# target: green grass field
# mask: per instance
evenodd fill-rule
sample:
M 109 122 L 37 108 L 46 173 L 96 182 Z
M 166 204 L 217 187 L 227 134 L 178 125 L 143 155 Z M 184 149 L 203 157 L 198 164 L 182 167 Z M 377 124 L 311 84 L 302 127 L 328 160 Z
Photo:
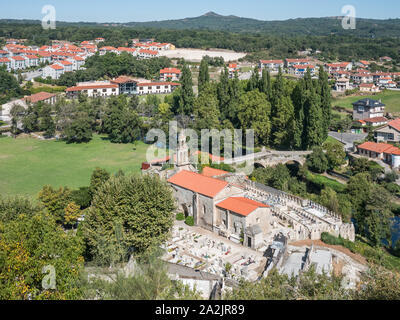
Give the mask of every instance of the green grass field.
M 332 106 L 338 106 L 343 107 L 347 109 L 353 109 L 352 103 L 365 98 L 370 98 L 376 100 L 382 99 L 382 103 L 386 104 L 386 112 L 395 113 L 400 113 L 400 91 L 391 91 L 387 90 L 383 92 L 375 95 L 356 96 L 342 97 L 332 100 Z
M 24 195 L 34 198 L 44 185 L 51 185 L 55 187 L 66 186 L 73 188 L 89 185 L 91 173 L 97 167 L 105 168 L 112 173 L 116 173 L 120 168 L 126 173 L 140 172 L 141 164 L 145 159 L 148 146 L 143 143 L 139 143 L 134 151 L 134 144 L 113 144 L 99 136 L 95 136 L 89 144 L 67 144 L 61 141 L 41 141 L 30 138 L 13 139 L 6 137 L 0 138 L 0 195 Z

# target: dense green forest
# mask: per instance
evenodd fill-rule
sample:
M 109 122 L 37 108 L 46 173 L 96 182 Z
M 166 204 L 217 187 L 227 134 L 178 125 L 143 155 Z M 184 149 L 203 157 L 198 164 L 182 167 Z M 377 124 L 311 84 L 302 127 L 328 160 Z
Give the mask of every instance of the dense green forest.
M 295 57 L 298 51 L 309 48 L 321 51 L 321 57 L 330 60 L 377 59 L 382 56 L 389 56 L 396 60 L 399 59 L 400 40 L 391 33 L 386 34 L 381 37 L 361 37 L 355 33 L 333 34 L 326 34 L 303 32 L 295 34 L 275 31 L 262 33 L 258 32 L 236 33 L 226 31 L 189 29 L 183 30 L 164 29 L 137 27 L 119 27 L 60 25 L 54 30 L 43 30 L 40 24 L 3 23 L 0 26 L 0 37 L 24 38 L 29 40 L 28 44 L 37 45 L 49 44 L 53 40 L 65 40 L 76 42 L 93 39 L 97 37 L 104 37 L 107 41 L 102 45 L 123 46 L 128 45 L 132 38 L 154 38 L 158 41 L 173 43 L 178 47 L 201 48 L 220 48 L 251 53 L 263 51 L 265 57 L 278 58 Z
M 239 17 L 233 15 L 225 16 L 213 12 L 209 12 L 201 16 L 189 18 L 161 21 L 135 22 L 119 23 L 112 23 L 113 26 L 122 27 L 148 28 L 182 30 L 210 30 L 227 31 L 241 33 L 258 33 L 263 34 L 272 33 L 278 35 L 310 35 L 325 36 L 334 34 L 337 35 L 347 35 L 372 38 L 387 37 L 400 37 L 400 19 L 391 19 L 385 20 L 357 18 L 356 30 L 346 30 L 342 28 L 342 17 L 304 18 L 293 19 L 278 21 L 265 21 L 247 18 Z M 76 23 L 58 22 L 58 26 L 104 26 L 105 24 L 82 22 Z M 19 23 L 25 24 L 30 23 L 40 23 L 39 21 L 29 20 L 9 20 L 3 19 L 0 23 L 8 23 L 12 24 Z

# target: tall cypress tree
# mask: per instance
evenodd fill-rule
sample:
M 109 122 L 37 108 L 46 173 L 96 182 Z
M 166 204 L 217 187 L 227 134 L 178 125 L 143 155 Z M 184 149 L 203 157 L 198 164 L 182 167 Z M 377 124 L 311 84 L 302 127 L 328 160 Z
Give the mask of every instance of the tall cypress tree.
M 222 120 L 229 119 L 230 119 L 230 115 L 229 104 L 230 100 L 229 87 L 229 73 L 227 67 L 225 66 L 224 70 L 221 72 L 220 81 L 217 88 L 217 95 L 219 103 L 219 107 L 221 115 Z
M 268 70 L 264 69 L 263 68 L 262 74 L 262 78 L 261 78 L 259 87 L 261 92 L 265 93 L 267 97 L 267 100 L 271 102 L 272 98 L 272 86 L 270 73 Z
M 319 72 L 319 78 L 318 82 L 319 86 L 319 93 L 321 100 L 322 118 L 323 130 L 323 134 L 324 142 L 328 137 L 328 133 L 332 115 L 331 102 L 331 91 L 328 80 L 328 74 L 324 70 L 321 65 Z
M 260 83 L 259 70 L 257 66 L 253 69 L 253 70 L 252 74 L 248 82 L 247 91 L 251 91 L 257 89 L 259 89 Z
M 209 69 L 208 62 L 207 60 L 203 58 L 201 62 L 200 67 L 198 81 L 198 85 L 199 93 L 201 92 L 205 84 L 209 82 L 210 80 Z
M 192 75 L 190 70 L 186 63 L 183 67 L 181 81 L 181 85 L 179 98 L 178 102 L 179 106 L 178 113 L 182 114 L 189 115 L 193 112 L 193 106 L 195 97 L 193 92 L 193 88 Z

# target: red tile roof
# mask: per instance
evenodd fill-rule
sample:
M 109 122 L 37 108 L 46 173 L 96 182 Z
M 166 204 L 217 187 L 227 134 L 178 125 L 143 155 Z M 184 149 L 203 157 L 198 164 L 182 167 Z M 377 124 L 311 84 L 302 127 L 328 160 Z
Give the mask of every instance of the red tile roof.
M 152 86 L 158 86 L 167 85 L 176 86 L 180 86 L 180 84 L 179 83 L 169 82 L 149 82 L 147 83 L 138 83 L 137 86 L 141 86 L 145 87 Z
M 23 61 L 26 59 L 24 57 L 20 56 L 15 56 L 11 57 L 13 60 L 19 61 Z
M 222 170 L 217 169 L 209 167 L 204 167 L 201 174 L 208 177 L 215 177 L 224 175 L 229 173 L 229 172 Z
M 145 49 L 141 49 L 139 52 L 139 53 L 143 53 L 153 55 L 158 55 L 158 51 L 149 50 Z
M 263 64 L 283 64 L 283 60 L 261 60 L 259 61 Z
M 0 63 L 7 63 L 12 62 L 7 58 L 0 58 Z
M 82 91 L 82 90 L 95 89 L 99 89 L 114 88 L 118 88 L 119 86 L 115 84 L 100 84 L 96 85 L 91 85 L 77 86 L 71 87 L 66 89 L 67 92 Z
M 35 103 L 49 99 L 57 95 L 45 92 L 39 92 L 39 93 L 24 97 L 24 101 L 25 100 L 28 102 Z
M 168 73 L 179 74 L 181 73 L 181 70 L 176 68 L 165 68 L 160 70 L 160 74 Z
M 393 146 L 389 144 L 383 143 L 377 143 L 368 141 L 358 146 L 357 148 L 378 153 L 378 154 L 383 153 L 392 154 L 396 154 L 400 153 L 400 149 Z
M 247 216 L 254 211 L 259 208 L 268 208 L 269 206 L 264 204 L 247 198 L 241 197 L 231 197 L 217 204 L 217 207 L 219 207 L 239 214 L 243 216 Z
M 387 122 L 388 120 L 384 117 L 375 117 L 373 118 L 363 119 L 364 122 L 374 123 Z
M 209 197 L 213 198 L 225 188 L 228 184 L 227 182 L 212 178 L 188 171 L 181 171 L 169 179 L 168 182 L 175 185 Z
M 56 64 L 54 64 L 50 66 L 52 69 L 57 70 L 61 70 L 65 69 L 61 66 Z
M 389 122 L 388 125 L 393 128 L 397 130 L 398 131 L 400 131 L 400 118 L 398 118 L 394 120 Z
M 129 82 L 133 82 L 136 81 L 132 78 L 127 76 L 119 76 L 119 77 L 113 80 L 110 81 L 113 83 L 121 84 Z

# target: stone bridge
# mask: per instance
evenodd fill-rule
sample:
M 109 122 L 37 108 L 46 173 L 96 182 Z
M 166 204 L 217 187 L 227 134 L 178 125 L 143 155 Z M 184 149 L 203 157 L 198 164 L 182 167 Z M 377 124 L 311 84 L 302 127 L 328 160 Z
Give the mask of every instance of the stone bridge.
M 254 165 L 256 168 L 261 167 L 265 168 L 270 166 L 274 166 L 278 164 L 286 164 L 292 162 L 296 162 L 302 165 L 304 164 L 308 155 L 312 153 L 312 151 L 282 151 L 268 150 L 257 153 L 234 158 L 232 159 L 225 159 L 224 163 L 232 165 L 238 165 L 243 163 L 246 161 L 254 161 Z

